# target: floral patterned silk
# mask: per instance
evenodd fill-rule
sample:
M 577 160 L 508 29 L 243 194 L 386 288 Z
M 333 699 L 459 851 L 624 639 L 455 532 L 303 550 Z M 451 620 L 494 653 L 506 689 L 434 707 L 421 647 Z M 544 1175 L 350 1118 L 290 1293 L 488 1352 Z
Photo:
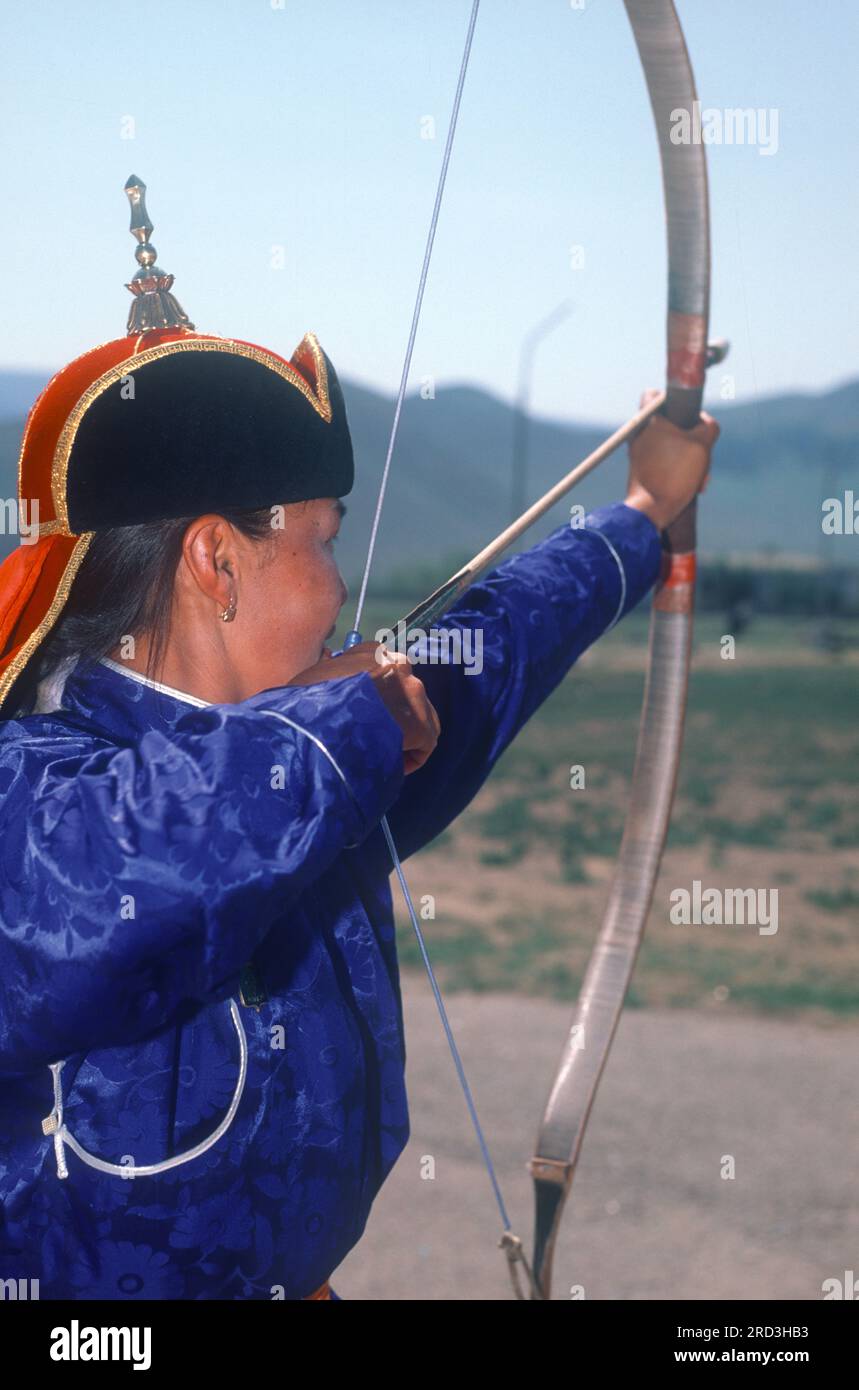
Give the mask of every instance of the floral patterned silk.
M 59 709 L 0 722 L 0 1279 L 38 1279 L 41 1299 L 302 1299 L 317 1290 L 360 1238 L 377 1191 L 408 1140 L 404 1039 L 388 859 L 378 821 L 386 812 L 403 858 L 432 840 L 472 798 L 507 745 L 587 646 L 650 589 L 660 564 L 657 531 L 643 515 L 619 504 L 590 514 L 583 529 L 563 528 L 472 587 L 442 628 L 482 634 L 482 671 L 455 664 L 415 665 L 442 720 L 440 744 L 421 771 L 403 779 L 401 734 L 365 674 L 310 686 L 272 688 L 238 704 L 209 705 L 148 685 L 106 664 L 68 675 Z M 248 992 L 247 964 L 262 992 L 257 1008 Z

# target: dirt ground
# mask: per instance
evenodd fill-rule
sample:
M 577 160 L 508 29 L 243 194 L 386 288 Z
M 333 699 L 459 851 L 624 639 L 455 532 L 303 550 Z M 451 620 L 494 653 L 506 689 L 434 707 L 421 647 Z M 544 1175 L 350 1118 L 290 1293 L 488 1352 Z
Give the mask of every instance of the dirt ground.
M 774 1299 L 821 1300 L 823 1282 L 859 1270 L 859 1104 L 859 1026 L 853 1023 L 790 1022 L 701 1009 L 627 1009 L 594 1106 L 556 1254 L 554 1298 L 568 1298 L 576 1285 L 587 1299 Z M 410 971 L 404 981 L 412 1139 L 376 1200 L 364 1238 L 331 1279 L 341 1298 L 368 1300 L 502 1300 L 512 1297 L 504 1257 L 497 1248 L 500 1223 L 426 980 Z M 530 1249 L 533 1204 L 526 1164 L 571 1012 L 565 1004 L 501 994 L 454 994 L 447 1003 L 514 1227 Z M 735 1177 L 722 1176 L 730 1157 Z

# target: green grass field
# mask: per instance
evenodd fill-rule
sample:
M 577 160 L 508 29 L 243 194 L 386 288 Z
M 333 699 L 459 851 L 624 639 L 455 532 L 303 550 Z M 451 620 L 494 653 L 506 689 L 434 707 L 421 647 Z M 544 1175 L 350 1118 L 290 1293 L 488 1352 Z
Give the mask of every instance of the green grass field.
M 705 616 L 698 625 L 682 768 L 669 843 L 628 1002 L 817 1015 L 822 1020 L 859 1013 L 859 661 L 853 653 L 833 659 L 817 648 L 812 622 L 759 621 L 738 642 L 734 661 L 720 658 L 720 620 Z M 425 925 L 433 959 L 444 989 L 513 990 L 571 1000 L 576 996 L 603 910 L 623 825 L 641 696 L 648 616 L 638 612 L 585 655 L 504 756 L 484 789 L 456 823 L 407 865 L 412 891 L 435 899 L 435 918 Z M 669 920 L 669 893 L 698 879 L 705 888 L 778 890 L 778 931 L 766 936 L 753 925 L 679 926 Z M 400 913 L 402 963 L 419 966 L 419 956 L 404 913 Z M 391 619 L 391 604 L 367 612 L 365 632 Z M 569 772 L 573 764 L 584 766 L 586 787 L 571 791 Z M 849 633 L 854 654 L 859 633 Z

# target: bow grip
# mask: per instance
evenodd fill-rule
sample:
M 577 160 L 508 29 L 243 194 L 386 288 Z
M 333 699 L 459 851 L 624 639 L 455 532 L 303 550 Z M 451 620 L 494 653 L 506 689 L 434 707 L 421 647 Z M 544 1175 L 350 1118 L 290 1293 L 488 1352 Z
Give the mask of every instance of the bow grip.
M 666 390 L 666 399 L 660 411 L 670 422 L 683 429 L 692 429 L 699 421 L 703 393 L 703 382 L 700 387 L 691 388 L 669 385 Z M 663 534 L 663 549 L 670 554 L 683 554 L 694 553 L 697 541 L 696 528 L 697 498 L 690 503 Z M 726 358 L 730 345 L 726 339 L 720 339 L 707 345 L 705 367 L 718 364 Z

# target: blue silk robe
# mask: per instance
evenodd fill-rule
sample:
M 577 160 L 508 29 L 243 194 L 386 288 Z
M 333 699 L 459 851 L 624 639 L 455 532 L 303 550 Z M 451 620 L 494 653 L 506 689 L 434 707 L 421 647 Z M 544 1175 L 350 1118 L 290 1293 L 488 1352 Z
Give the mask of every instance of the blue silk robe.
M 408 1138 L 404 1040 L 388 857 L 378 821 L 386 812 L 403 858 L 430 842 L 472 799 L 504 749 L 585 648 L 644 596 L 659 571 L 658 532 L 645 516 L 621 504 L 591 513 L 583 529 L 562 528 L 473 587 L 441 627 L 483 630 L 483 671 L 469 675 L 463 666 L 414 666 L 442 719 L 438 747 L 421 771 L 403 779 L 401 734 L 365 674 L 306 687 L 272 688 L 240 703 L 208 705 L 105 664 L 68 675 L 58 708 L 0 723 L 0 1278 L 38 1279 L 42 1299 L 300 1299 L 322 1284 L 361 1236 L 374 1198 Z M 258 1008 L 242 1002 L 250 961 L 267 998 Z

